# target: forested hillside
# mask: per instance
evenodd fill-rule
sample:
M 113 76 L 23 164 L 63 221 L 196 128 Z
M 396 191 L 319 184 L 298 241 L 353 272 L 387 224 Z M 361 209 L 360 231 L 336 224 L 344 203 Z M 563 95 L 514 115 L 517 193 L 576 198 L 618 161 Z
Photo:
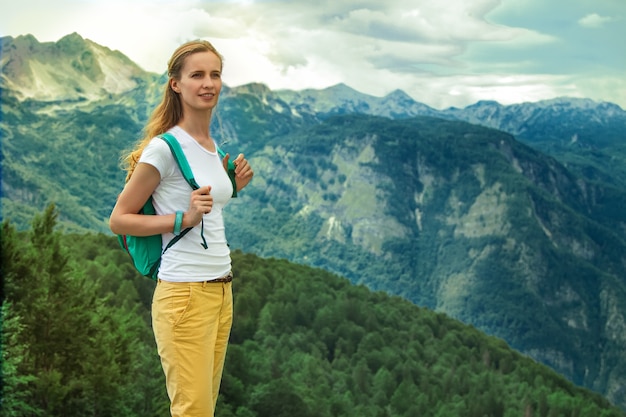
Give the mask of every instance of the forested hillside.
M 350 284 L 348 280 L 321 270 L 235 251 L 234 256 L 235 318 L 217 416 L 264 417 L 323 416 L 508 416 L 573 416 L 622 417 L 626 415 L 599 395 L 577 387 L 548 368 L 512 350 L 503 341 L 488 336 L 445 315 L 421 308 L 399 298 Z M 54 230 L 59 214 L 53 206 L 37 215 L 29 232 L 20 232 L 5 221 L 2 226 L 2 416 L 164 416 L 167 412 L 167 402 L 161 370 L 150 331 L 148 313 L 153 283 L 135 272 L 126 254 L 118 248 L 115 238 L 101 234 L 63 234 Z

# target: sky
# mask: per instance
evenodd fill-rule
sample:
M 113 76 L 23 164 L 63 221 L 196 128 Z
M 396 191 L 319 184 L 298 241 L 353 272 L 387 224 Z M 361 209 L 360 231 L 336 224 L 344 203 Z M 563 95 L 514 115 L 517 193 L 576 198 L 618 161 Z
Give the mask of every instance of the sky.
M 64 36 L 75 32 L 87 39 L 123 53 L 147 71 L 164 74 L 170 54 L 182 43 L 194 39 L 209 39 L 225 58 L 223 80 L 230 87 L 259 81 L 272 89 L 319 89 L 342 83 L 367 94 L 381 97 L 399 88 L 418 101 L 438 109 L 468 106 L 480 100 L 494 100 L 504 104 L 531 102 L 565 96 L 612 102 L 626 108 L 626 0 L 244 0 L 212 1 L 186 0 L 0 0 L 0 36 L 34 35 L 40 42 L 55 42 Z

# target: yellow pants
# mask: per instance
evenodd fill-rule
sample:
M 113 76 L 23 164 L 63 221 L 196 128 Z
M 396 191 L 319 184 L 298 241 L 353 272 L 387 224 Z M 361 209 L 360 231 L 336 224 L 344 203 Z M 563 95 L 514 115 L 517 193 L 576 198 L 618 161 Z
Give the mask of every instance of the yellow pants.
M 165 375 L 168 395 L 170 399 L 172 417 L 213 417 L 219 391 L 233 315 L 232 283 L 178 283 L 159 281 L 154 292 L 152 307 L 152 324 L 160 358 Z

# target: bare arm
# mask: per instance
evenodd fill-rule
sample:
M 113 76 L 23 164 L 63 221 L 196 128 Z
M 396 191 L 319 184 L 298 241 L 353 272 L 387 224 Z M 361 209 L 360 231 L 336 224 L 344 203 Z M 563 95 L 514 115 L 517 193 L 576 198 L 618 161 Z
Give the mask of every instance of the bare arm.
M 146 216 L 137 214 L 156 188 L 160 180 L 160 175 L 158 171 L 154 166 L 140 162 L 135 169 L 131 177 L 120 194 L 111 214 L 109 224 L 112 232 L 116 234 L 125 234 L 137 236 L 145 236 L 168 232 L 173 230 L 175 214 L 167 216 Z

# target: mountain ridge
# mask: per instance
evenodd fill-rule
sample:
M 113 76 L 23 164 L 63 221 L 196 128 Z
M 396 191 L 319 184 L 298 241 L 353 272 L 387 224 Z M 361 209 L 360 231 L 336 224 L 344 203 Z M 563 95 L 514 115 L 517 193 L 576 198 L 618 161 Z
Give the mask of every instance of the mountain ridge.
M 138 85 L 132 83 L 133 77 L 147 76 L 152 79 L 163 75 L 144 70 L 118 50 L 113 50 L 89 40 L 74 32 L 61 38 L 56 42 L 40 42 L 31 34 L 21 35 L 16 37 L 8 36 L 0 38 L 4 50 L 2 56 L 17 57 L 25 55 L 32 56 L 33 52 L 43 53 L 43 57 L 36 57 L 35 61 L 52 56 L 68 58 L 76 56 L 76 52 L 95 52 L 97 56 L 88 58 L 95 60 L 97 65 L 75 59 L 70 60 L 70 65 L 77 70 L 72 75 L 84 76 L 89 70 L 96 71 L 92 75 L 105 74 L 109 79 L 123 82 L 115 90 L 113 82 L 105 83 L 104 91 L 115 94 L 128 91 Z M 586 103 L 585 108 L 592 109 L 598 105 L 607 105 L 617 111 L 625 111 L 617 104 L 605 101 L 596 101 L 592 99 L 562 96 L 533 102 L 523 102 L 504 105 L 492 100 L 481 100 L 461 108 L 453 107 L 442 109 L 436 109 L 418 101 L 399 88 L 379 97 L 360 92 L 344 83 L 339 83 L 322 89 L 283 90 L 285 89 L 274 90 L 279 96 L 298 97 L 305 97 L 310 94 L 327 98 L 339 98 L 339 107 L 351 99 L 376 101 L 393 99 L 413 102 L 427 112 L 434 112 L 439 116 L 449 112 L 453 112 L 488 103 L 496 103 L 505 108 L 515 106 L 534 105 L 540 107 L 552 107 L 556 104 Z M 3 81 L 9 80 L 12 84 L 6 86 L 17 93 L 18 98 L 22 99 L 36 96 L 28 96 L 16 83 L 11 82 L 11 74 L 27 72 L 33 69 L 22 66 L 24 62 L 2 59 Z M 267 90 L 271 91 L 264 83 L 253 82 L 229 87 L 232 89 L 247 88 L 251 85 L 263 85 Z M 124 73 L 121 78 L 116 78 L 112 72 L 124 68 Z M 56 96 L 44 95 L 35 97 L 40 100 L 57 99 Z M 318 109 L 317 113 L 325 113 L 325 109 Z M 408 116 L 417 115 L 408 113 Z M 10 74 L 5 76 L 5 72 Z

